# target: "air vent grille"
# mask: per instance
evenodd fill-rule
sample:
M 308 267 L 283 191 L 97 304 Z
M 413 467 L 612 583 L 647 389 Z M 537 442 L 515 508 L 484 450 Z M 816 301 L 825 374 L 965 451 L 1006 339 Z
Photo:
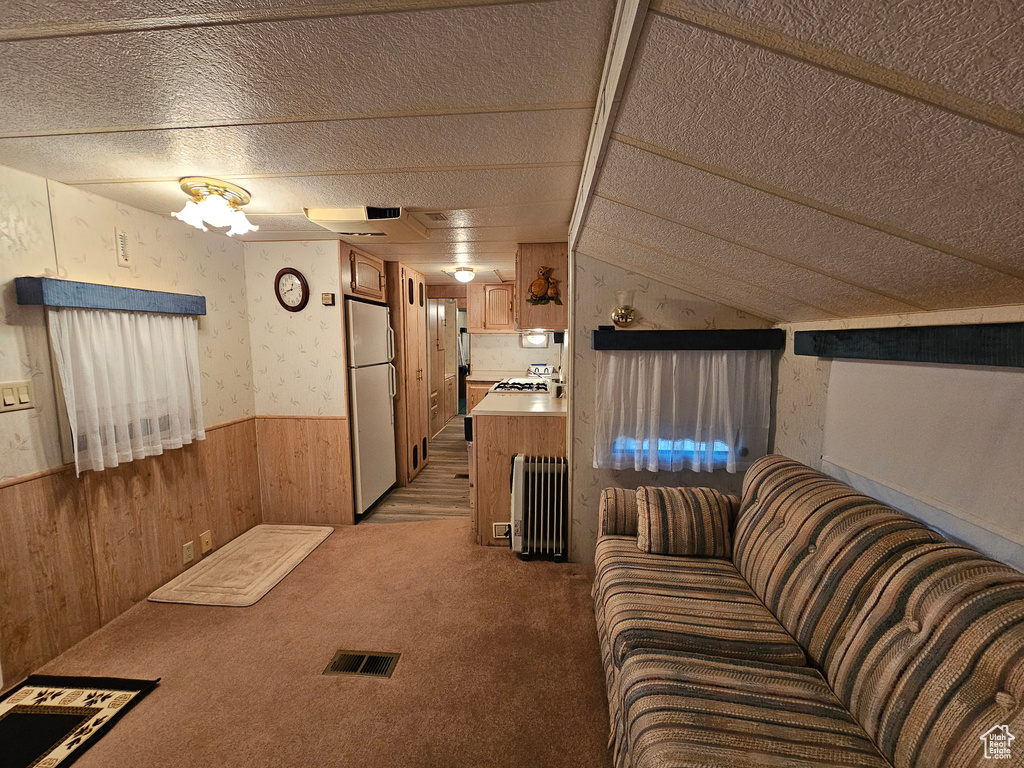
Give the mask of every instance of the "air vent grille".
M 344 675 L 348 674 L 384 678 L 390 678 L 400 657 L 399 653 L 357 651 L 339 650 L 323 672 L 324 675 Z
M 378 207 L 366 206 L 366 220 L 396 219 L 401 216 L 401 207 Z

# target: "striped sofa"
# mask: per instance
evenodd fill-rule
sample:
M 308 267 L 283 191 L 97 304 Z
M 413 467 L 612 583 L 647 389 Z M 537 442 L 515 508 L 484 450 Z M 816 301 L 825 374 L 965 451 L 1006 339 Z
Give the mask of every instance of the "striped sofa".
M 614 764 L 639 768 L 707 768 L 713 766 L 953 768 L 1024 765 L 1024 574 L 949 540 L 911 518 L 797 462 L 777 455 L 758 460 L 746 473 L 742 500 L 734 498 L 731 558 L 652 555 L 637 548 L 638 521 L 636 491 L 609 488 L 602 496 L 593 597 L 608 691 Z

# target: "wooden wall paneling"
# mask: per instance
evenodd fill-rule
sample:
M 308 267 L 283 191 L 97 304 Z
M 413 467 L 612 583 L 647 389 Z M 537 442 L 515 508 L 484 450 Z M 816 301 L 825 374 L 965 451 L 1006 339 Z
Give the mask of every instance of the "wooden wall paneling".
M 354 506 L 348 420 L 344 418 L 288 417 L 258 417 L 256 421 L 259 450 L 260 479 L 264 522 L 273 523 L 340 525 L 354 524 Z
M 518 453 L 564 457 L 566 453 L 566 416 L 476 416 L 473 421 L 474 452 L 476 461 L 475 482 L 472 491 L 477 496 L 473 508 L 476 519 L 477 544 L 508 547 L 508 540 L 493 538 L 493 523 L 510 521 L 511 503 L 509 485 L 512 457 Z
M 215 550 L 263 521 L 257 448 L 257 428 L 255 419 L 250 418 L 236 424 L 207 431 L 207 439 L 197 445 L 200 458 L 202 496 L 209 501 L 204 510 L 205 515 L 195 519 L 196 552 L 199 553 L 199 534 L 206 530 L 211 530 Z
M 5 688 L 10 688 L 41 665 L 60 654 L 100 627 L 100 620 L 88 519 L 80 499 L 80 484 L 71 470 L 44 475 L 0 489 L 0 653 Z
M 48 473 L 0 489 L 0 595 L 0 662 L 8 686 L 73 645 L 197 562 L 200 556 L 199 533 L 212 531 L 215 549 L 261 522 L 261 510 L 255 421 L 251 418 L 207 430 L 207 440 L 100 472 L 87 472 L 77 479 L 72 470 Z M 196 559 L 187 565 L 182 562 L 182 544 L 194 540 Z
M 107 623 L 196 562 L 185 565 L 182 560 L 182 545 L 194 539 L 198 553 L 195 520 L 197 516 L 205 519 L 207 500 L 203 498 L 198 446 L 192 445 L 157 456 L 131 462 L 99 472 L 87 472 L 81 476 L 83 498 L 90 520 L 101 623 Z

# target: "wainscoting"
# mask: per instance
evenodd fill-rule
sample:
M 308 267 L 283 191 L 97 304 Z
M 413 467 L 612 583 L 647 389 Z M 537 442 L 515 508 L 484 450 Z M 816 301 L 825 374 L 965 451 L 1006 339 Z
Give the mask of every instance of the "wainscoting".
M 181 560 L 181 544 L 193 539 L 199 555 L 199 533 L 211 529 L 216 548 L 260 522 L 261 512 L 255 420 L 250 418 L 207 429 L 207 440 L 100 473 L 88 472 L 76 479 L 73 469 L 64 468 L 9 482 L 0 489 L 0 657 L 6 687 L 10 687 L 40 665 L 57 656 L 186 569 Z
M 323 417 L 259 416 L 256 420 L 259 449 L 260 481 L 264 522 L 302 524 L 349 525 L 354 523 L 354 511 L 349 431 L 349 421 L 343 417 Z

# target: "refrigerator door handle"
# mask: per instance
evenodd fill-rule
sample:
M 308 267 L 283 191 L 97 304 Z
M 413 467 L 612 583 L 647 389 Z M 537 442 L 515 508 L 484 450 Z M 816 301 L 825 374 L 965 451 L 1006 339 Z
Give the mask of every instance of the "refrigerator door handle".
M 388 362 L 389 372 L 390 394 L 393 399 L 397 394 L 396 367 L 392 364 Z
M 389 362 L 393 360 L 395 356 L 395 334 L 390 322 L 391 313 L 390 312 L 390 308 L 387 308 L 387 333 L 388 355 L 388 360 Z

